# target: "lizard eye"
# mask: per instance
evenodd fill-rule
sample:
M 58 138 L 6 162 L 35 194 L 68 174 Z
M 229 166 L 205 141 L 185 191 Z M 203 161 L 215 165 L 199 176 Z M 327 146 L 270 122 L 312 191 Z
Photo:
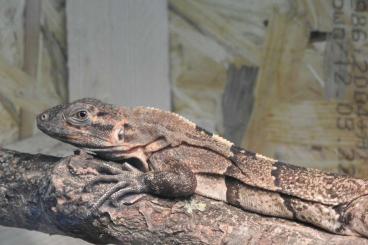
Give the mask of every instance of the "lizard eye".
M 78 119 L 83 120 L 85 120 L 86 119 L 88 115 L 87 111 L 82 110 L 82 111 L 77 112 L 77 115 Z
M 68 123 L 72 125 L 78 126 L 82 126 L 89 125 L 91 122 L 91 113 L 88 109 L 84 108 L 76 108 L 73 110 L 71 110 L 67 113 L 65 118 Z
M 77 119 L 83 121 L 87 119 L 88 117 L 88 112 L 86 111 L 78 111 L 75 116 L 76 116 Z

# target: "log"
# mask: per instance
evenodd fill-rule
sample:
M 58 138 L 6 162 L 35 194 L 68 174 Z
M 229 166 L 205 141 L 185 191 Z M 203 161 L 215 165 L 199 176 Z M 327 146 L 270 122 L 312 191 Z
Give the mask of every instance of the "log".
M 22 228 L 52 234 L 57 234 L 79 238 L 97 244 L 246 244 L 368 244 L 368 240 L 363 238 L 334 235 L 303 224 L 282 219 L 262 216 L 244 211 L 233 206 L 196 195 L 190 198 L 180 199 L 164 199 L 148 195 L 132 205 L 122 205 L 116 208 L 106 202 L 96 213 L 90 214 L 90 207 L 112 184 L 101 184 L 94 186 L 92 192 L 82 191 L 86 183 L 98 174 L 95 167 L 105 162 L 83 154 L 61 158 L 47 155 L 22 153 L 5 149 L 0 149 L 0 225 Z M 118 167 L 118 163 L 107 163 Z

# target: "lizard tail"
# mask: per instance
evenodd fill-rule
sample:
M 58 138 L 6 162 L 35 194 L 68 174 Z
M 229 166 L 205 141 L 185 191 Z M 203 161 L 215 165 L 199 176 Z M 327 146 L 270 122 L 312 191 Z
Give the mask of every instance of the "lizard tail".
M 227 188 L 226 201 L 231 204 L 240 208 L 260 214 L 270 216 L 296 220 L 301 222 L 310 224 L 336 234 L 347 235 L 357 235 L 368 236 L 368 216 L 364 215 L 368 209 L 368 195 L 362 203 L 361 199 L 359 204 L 351 207 L 350 213 L 345 214 L 346 217 L 359 217 L 356 219 L 351 219 L 350 224 L 351 228 L 347 227 L 345 223 L 346 218 L 344 220 L 340 209 L 335 206 L 305 200 L 295 197 L 276 192 L 265 190 L 247 185 L 233 178 L 227 177 L 225 181 Z M 357 211 L 361 215 L 356 215 Z
M 359 198 L 355 200 L 348 205 L 344 204 L 338 205 L 329 205 L 302 199 L 281 193 L 250 186 L 232 177 L 226 177 L 222 175 L 204 174 L 196 174 L 197 184 L 195 193 L 213 199 L 223 201 L 244 210 L 268 216 L 290 219 L 310 224 L 336 234 L 347 235 L 359 235 L 368 237 L 368 216 L 365 215 L 368 208 L 368 195 Z
M 225 177 L 225 181 L 227 189 L 226 200 L 229 203 L 242 209 L 269 216 L 274 216 L 284 218 L 293 219 L 293 212 L 285 205 L 284 200 L 279 193 L 265 190 L 247 185 L 233 178 L 229 177 Z

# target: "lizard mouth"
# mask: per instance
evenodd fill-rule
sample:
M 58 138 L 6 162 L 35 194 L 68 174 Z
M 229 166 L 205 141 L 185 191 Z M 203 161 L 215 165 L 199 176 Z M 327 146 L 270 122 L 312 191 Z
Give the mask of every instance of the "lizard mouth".
M 88 150 L 96 152 L 102 152 L 106 151 L 107 152 L 113 150 L 122 150 L 121 148 L 123 147 L 119 146 L 97 146 L 99 147 L 95 146 L 97 147 L 83 147 L 83 150 L 90 151 Z
M 126 154 L 134 152 L 138 149 L 144 147 L 144 145 L 140 145 L 132 147 L 125 146 L 121 145 L 117 145 L 115 146 L 107 146 L 89 147 L 82 147 L 83 150 L 87 151 L 91 151 L 97 153 L 105 153 L 113 152 L 120 153 L 124 153 Z

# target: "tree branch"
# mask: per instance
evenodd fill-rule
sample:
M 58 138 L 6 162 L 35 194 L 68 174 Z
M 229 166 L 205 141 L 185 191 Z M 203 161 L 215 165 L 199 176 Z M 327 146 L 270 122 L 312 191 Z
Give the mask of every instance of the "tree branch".
M 174 200 L 162 199 L 148 195 L 134 204 L 116 208 L 106 202 L 94 216 L 88 216 L 91 205 L 113 184 L 100 184 L 95 186 L 92 193 L 83 192 L 83 188 L 89 180 L 99 174 L 94 167 L 103 162 L 97 159 L 91 159 L 84 155 L 79 155 L 63 158 L 44 155 L 36 155 L 21 153 L 0 148 L 0 225 L 16 227 L 39 231 L 52 234 L 58 234 L 80 238 L 93 243 L 136 244 L 250 244 L 345 244 L 349 243 L 368 244 L 368 240 L 362 238 L 333 235 L 305 225 L 281 219 L 261 216 L 256 214 L 250 213 L 220 202 L 198 196 L 187 199 Z M 118 167 L 117 163 L 109 163 Z

